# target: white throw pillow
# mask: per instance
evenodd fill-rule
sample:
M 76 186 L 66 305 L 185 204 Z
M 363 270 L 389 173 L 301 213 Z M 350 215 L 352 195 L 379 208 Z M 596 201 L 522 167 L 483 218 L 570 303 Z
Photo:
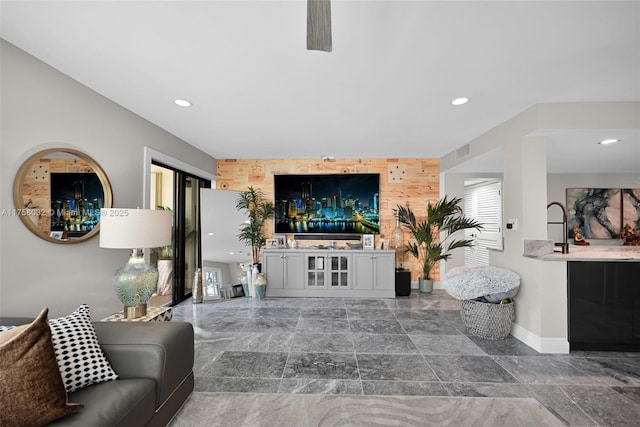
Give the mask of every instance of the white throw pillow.
M 93 384 L 118 379 L 117 375 L 104 355 L 98 341 L 95 330 L 91 322 L 89 307 L 83 304 L 68 316 L 49 320 L 52 336 L 52 340 L 60 372 L 66 389 L 68 393 L 72 392 Z

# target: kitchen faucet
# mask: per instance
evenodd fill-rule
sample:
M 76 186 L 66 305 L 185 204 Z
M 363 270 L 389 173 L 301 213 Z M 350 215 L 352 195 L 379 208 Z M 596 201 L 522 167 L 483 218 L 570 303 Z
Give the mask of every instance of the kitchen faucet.
M 563 224 L 563 239 L 562 243 L 555 243 L 555 246 L 561 246 L 563 255 L 569 253 L 569 246 L 567 241 L 568 237 L 567 227 L 568 229 L 567 221 L 567 217 L 566 208 L 559 202 L 552 202 L 547 205 L 547 209 L 553 205 L 557 205 L 561 208 L 563 213 L 563 217 L 561 222 L 547 222 L 547 224 Z

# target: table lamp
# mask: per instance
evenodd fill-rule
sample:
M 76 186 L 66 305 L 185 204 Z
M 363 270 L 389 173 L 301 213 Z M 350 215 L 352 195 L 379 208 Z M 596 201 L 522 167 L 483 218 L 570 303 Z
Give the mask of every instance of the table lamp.
M 143 255 L 143 248 L 153 248 L 165 246 L 171 244 L 172 216 L 172 211 L 141 209 L 111 208 L 102 208 L 100 212 L 100 241 L 99 246 L 103 248 L 126 249 L 132 249 L 130 259 L 126 265 L 117 270 L 113 278 L 113 285 L 119 299 L 124 305 L 124 318 L 135 318 L 145 316 L 148 301 L 156 290 L 158 275 L 157 268 L 147 263 Z

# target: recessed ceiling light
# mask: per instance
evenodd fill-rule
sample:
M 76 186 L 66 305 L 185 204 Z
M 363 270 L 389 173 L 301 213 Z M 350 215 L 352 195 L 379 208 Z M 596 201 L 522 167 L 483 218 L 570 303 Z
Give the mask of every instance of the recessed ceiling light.
M 215 234 L 213 232 L 209 232 L 208 234 L 209 236 L 213 236 Z
M 173 102 L 177 105 L 183 107 L 188 107 L 192 106 L 192 103 L 190 101 L 183 99 L 175 99 Z
M 451 102 L 452 105 L 457 106 L 463 105 L 469 102 L 470 99 L 466 97 L 459 97 L 461 98 L 457 98 L 452 101 Z
M 609 139 L 605 139 L 599 142 L 599 144 L 604 145 L 612 144 L 615 143 L 620 142 L 620 139 L 616 139 L 613 138 Z

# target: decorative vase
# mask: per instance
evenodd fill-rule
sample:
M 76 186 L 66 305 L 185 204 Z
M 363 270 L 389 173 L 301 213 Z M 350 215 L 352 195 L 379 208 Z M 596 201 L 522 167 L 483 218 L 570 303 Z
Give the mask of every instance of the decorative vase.
M 430 294 L 432 292 L 433 288 L 433 281 L 432 279 L 428 279 L 420 278 L 419 281 L 419 291 L 422 293 Z
M 255 283 L 255 293 L 257 298 L 260 299 L 264 299 L 266 294 L 266 288 L 267 284 L 266 279 L 264 275 L 264 273 L 258 273 L 257 276 Z
M 395 250 L 395 261 L 396 269 L 400 269 L 403 267 L 404 249 L 404 232 L 400 224 L 399 217 L 398 213 L 396 211 L 396 224 L 390 238 L 390 248 Z
M 195 304 L 199 303 L 203 303 L 203 292 L 202 273 L 201 268 L 197 268 L 194 275 L 192 290 L 192 303 Z
M 247 274 L 248 277 L 249 291 L 251 297 L 255 297 L 256 295 L 256 291 L 255 286 L 256 288 L 257 272 L 257 266 L 254 264 L 249 267 Z
M 243 292 L 245 297 L 249 297 L 250 296 L 249 287 L 247 276 L 245 272 L 244 271 L 241 275 L 240 280 L 243 288 Z

